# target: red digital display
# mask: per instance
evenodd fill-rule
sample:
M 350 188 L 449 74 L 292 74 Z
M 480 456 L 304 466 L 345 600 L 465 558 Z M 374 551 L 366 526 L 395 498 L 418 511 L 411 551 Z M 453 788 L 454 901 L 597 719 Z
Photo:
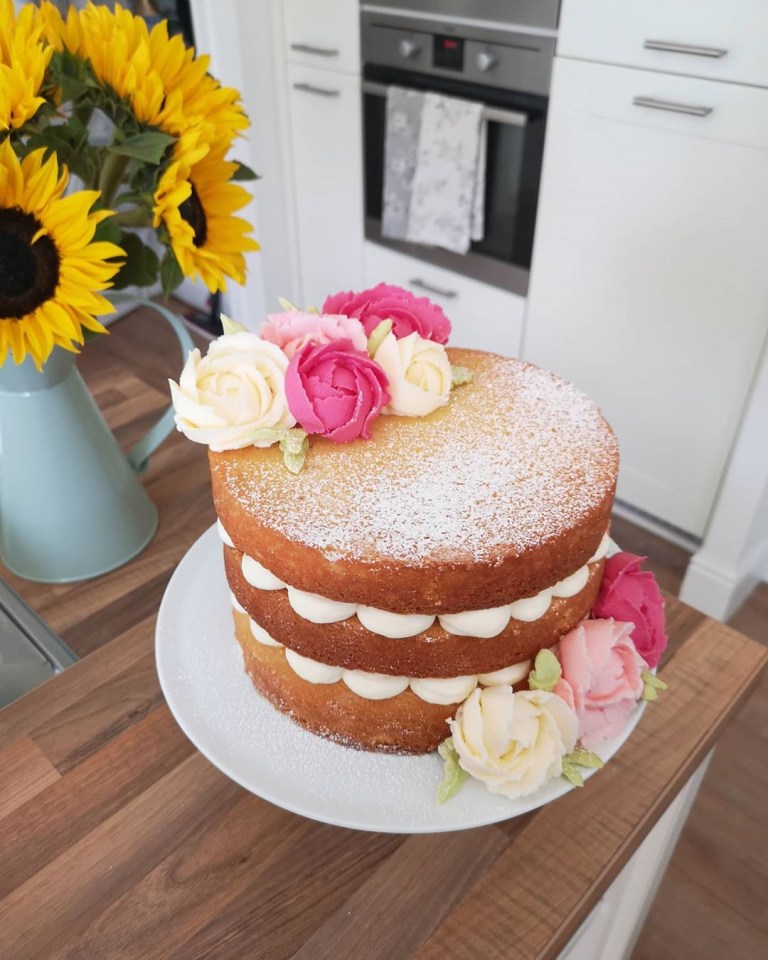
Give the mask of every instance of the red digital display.
M 443 69 L 462 72 L 464 64 L 464 38 L 441 35 L 434 35 L 433 42 L 433 66 Z

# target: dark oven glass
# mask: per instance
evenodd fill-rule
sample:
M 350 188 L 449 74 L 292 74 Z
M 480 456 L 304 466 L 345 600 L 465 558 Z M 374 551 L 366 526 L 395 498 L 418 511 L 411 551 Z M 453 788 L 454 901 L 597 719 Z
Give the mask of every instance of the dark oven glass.
M 523 93 L 516 93 L 448 78 L 422 75 L 392 68 L 365 65 L 364 78 L 376 83 L 430 91 L 481 102 L 487 107 L 527 114 L 527 123 L 523 127 L 488 120 L 487 129 L 487 161 L 485 185 L 485 239 L 471 244 L 471 253 L 526 269 L 530 266 L 542 158 L 547 102 L 547 98 Z M 386 96 L 364 92 L 365 220 L 381 223 L 386 111 Z

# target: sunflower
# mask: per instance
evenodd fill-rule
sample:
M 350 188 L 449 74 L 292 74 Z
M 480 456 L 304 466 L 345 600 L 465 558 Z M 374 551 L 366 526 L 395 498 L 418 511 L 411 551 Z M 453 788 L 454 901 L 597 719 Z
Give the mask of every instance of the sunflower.
M 34 116 L 45 101 L 39 94 L 48 64 L 54 51 L 53 47 L 43 43 L 43 26 L 38 17 L 37 9 L 31 5 L 25 6 L 16 18 L 12 0 L 0 0 L 0 132 L 18 128 Z
M 96 78 L 111 87 L 118 96 L 128 102 L 137 120 L 178 136 L 191 127 L 204 123 L 211 127 L 211 139 L 221 139 L 229 144 L 237 133 L 249 125 L 236 90 L 222 86 L 208 74 L 209 57 L 196 57 L 194 50 L 186 47 L 181 36 L 169 36 L 166 21 L 160 21 L 150 32 L 144 20 L 117 4 L 114 9 L 91 3 L 81 12 L 70 6 L 66 21 L 51 3 L 43 2 L 40 15 L 46 25 L 47 36 L 58 50 L 65 49 L 90 62 Z
M 248 235 L 252 228 L 248 222 L 232 214 L 247 204 L 251 197 L 243 187 L 229 181 L 238 165 L 225 160 L 226 144 L 211 144 L 202 136 L 202 127 L 184 134 L 175 146 L 173 159 L 161 177 L 154 195 L 154 227 L 165 227 L 173 251 L 184 275 L 188 277 L 200 277 L 211 292 L 226 289 L 225 276 L 242 284 L 245 280 L 244 252 L 259 249 L 259 245 Z
M 111 285 L 110 280 L 122 265 L 111 258 L 124 256 L 124 251 L 112 243 L 92 241 L 97 224 L 111 215 L 111 211 L 90 212 L 99 194 L 95 191 L 79 191 L 67 197 L 63 196 L 68 180 L 67 168 L 59 169 L 55 156 L 44 162 L 44 149 L 34 151 L 19 162 L 7 138 L 0 146 L 0 366 L 10 351 L 17 365 L 30 355 L 39 370 L 56 345 L 74 352 L 83 342 L 83 329 L 105 333 L 105 328 L 95 317 L 112 312 L 112 305 L 98 293 Z

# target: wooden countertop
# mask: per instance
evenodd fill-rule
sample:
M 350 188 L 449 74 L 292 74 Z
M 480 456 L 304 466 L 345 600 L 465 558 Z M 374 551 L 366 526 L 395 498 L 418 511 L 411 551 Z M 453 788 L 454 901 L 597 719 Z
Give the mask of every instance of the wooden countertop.
M 145 552 L 120 570 L 79 585 L 48 586 L 7 578 L 84 660 L 0 713 L 0 953 L 9 960 L 83 958 L 314 960 L 364 957 L 368 960 L 503 960 L 555 957 L 705 756 L 747 695 L 768 655 L 766 649 L 671 598 L 667 609 L 671 642 L 661 673 L 671 690 L 647 711 L 629 742 L 587 786 L 532 814 L 485 828 L 451 834 L 407 836 L 356 832 L 308 821 L 250 795 L 211 766 L 181 733 L 163 701 L 154 666 L 154 619 L 165 585 L 186 548 L 213 522 L 205 450 L 175 435 L 156 453 L 146 479 L 161 516 L 158 534 Z M 112 336 L 89 344 L 80 366 L 121 443 L 134 442 L 166 401 L 163 375 L 178 373 L 176 349 L 160 323 L 138 314 L 114 324 Z

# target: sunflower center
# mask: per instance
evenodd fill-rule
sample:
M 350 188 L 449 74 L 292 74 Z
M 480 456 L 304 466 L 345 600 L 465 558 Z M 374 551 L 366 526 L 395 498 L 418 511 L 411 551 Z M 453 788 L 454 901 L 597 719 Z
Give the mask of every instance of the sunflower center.
M 204 246 L 207 236 L 207 223 L 205 213 L 202 204 L 195 188 L 194 184 L 191 184 L 191 195 L 179 206 L 179 211 L 183 219 L 192 227 L 194 234 L 194 246 L 199 247 Z
M 0 318 L 21 319 L 54 295 L 59 279 L 60 258 L 55 245 L 48 236 L 41 236 L 34 244 L 31 240 L 42 226 L 35 216 L 16 208 L 0 209 Z

